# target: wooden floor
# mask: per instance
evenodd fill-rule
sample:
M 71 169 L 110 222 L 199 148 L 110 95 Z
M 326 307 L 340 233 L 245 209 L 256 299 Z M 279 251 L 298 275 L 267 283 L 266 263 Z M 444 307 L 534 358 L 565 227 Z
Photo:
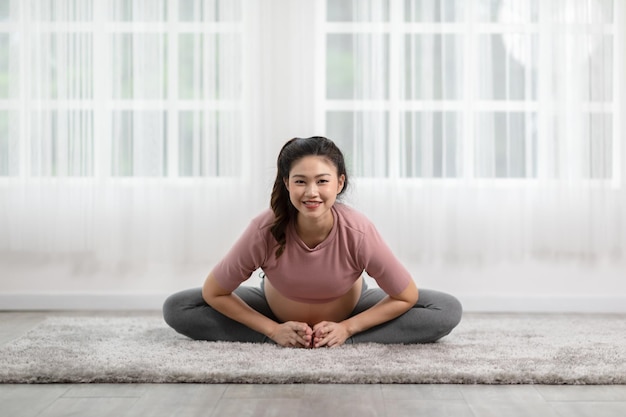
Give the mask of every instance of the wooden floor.
M 89 417 L 104 416 L 178 417 L 199 416 L 205 417 L 286 416 L 324 416 L 357 417 L 374 416 L 398 417 L 407 416 L 495 417 L 520 416 L 545 417 L 626 417 L 626 386 L 556 386 L 534 385 L 504 386 L 470 385 L 224 385 L 198 384 L 92 384 L 0 385 L 0 417 L 46 417 L 69 416 Z M 34 327 L 48 316 L 60 313 L 32 312 L 0 312 L 0 345 L 11 341 Z M 127 315 L 136 313 L 98 313 L 93 314 Z M 75 312 L 63 314 L 84 314 Z

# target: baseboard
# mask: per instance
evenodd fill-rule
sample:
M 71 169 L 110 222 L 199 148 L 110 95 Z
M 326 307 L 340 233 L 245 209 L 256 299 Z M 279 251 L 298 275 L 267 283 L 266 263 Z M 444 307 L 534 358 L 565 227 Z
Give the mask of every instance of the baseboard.
M 483 296 L 479 295 L 458 296 L 463 303 L 464 311 L 471 312 L 522 312 L 555 313 L 626 313 L 626 296 L 558 296 L 532 295 L 518 296 L 504 295 L 500 296 L 496 295 Z
M 626 296 L 545 296 L 527 295 L 523 296 L 497 295 L 464 295 L 458 294 L 466 312 L 526 312 L 569 313 L 573 312 L 586 313 L 626 313 Z M 128 294 L 100 293 L 74 293 L 40 294 L 6 293 L 0 295 L 0 310 L 147 310 L 160 310 L 168 294 L 155 293 L 151 294 L 141 293 Z
M 38 294 L 0 294 L 0 310 L 157 310 L 161 309 L 162 305 L 168 294 L 146 294 L 142 293 L 130 294 L 98 293 L 76 293 Z

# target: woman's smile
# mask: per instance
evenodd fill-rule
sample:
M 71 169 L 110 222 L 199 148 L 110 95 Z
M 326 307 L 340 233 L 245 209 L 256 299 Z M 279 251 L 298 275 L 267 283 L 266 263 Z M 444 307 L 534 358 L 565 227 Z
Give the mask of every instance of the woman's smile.
M 323 202 L 317 201 L 304 201 L 303 204 L 307 209 L 313 210 L 318 208 L 322 203 Z

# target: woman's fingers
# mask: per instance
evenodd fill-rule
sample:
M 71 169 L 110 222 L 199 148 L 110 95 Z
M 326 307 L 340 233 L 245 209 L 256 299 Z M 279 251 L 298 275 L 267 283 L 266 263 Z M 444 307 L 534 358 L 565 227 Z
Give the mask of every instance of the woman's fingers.
M 332 347 L 339 346 L 343 344 L 349 336 L 346 327 L 340 323 L 328 322 L 322 322 L 314 325 L 314 334 L 313 347 L 321 347 L 325 346 Z
M 313 333 L 312 329 L 306 323 L 294 322 L 287 322 L 282 325 L 283 329 L 284 327 L 286 342 L 283 346 L 298 347 L 307 347 L 311 346 L 312 335 Z

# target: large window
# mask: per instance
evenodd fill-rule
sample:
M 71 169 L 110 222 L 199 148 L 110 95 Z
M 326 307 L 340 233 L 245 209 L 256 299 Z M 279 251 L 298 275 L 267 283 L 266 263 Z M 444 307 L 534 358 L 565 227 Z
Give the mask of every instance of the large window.
M 620 176 L 619 134 L 624 129 L 618 113 L 623 77 L 617 76 L 623 58 L 624 38 L 618 35 L 618 3 L 613 0 L 354 0 L 319 0 L 321 47 L 314 75 L 321 77 L 318 109 L 323 115 L 322 131 L 342 145 L 356 176 L 382 178 L 553 178 L 613 179 Z M 243 84 L 244 38 L 243 16 L 248 3 L 237 0 L 0 0 L 0 177 L 167 177 L 172 178 L 240 176 L 243 170 L 240 153 L 244 146 Z M 260 46 L 278 62 L 283 59 L 269 41 Z M 313 19 L 298 14 L 298 6 L 283 13 L 289 19 Z
M 242 86 L 240 73 L 242 16 L 241 2 L 237 0 L 32 0 L 26 1 L 0 0 L 0 177 L 215 177 L 240 175 Z
M 544 2 L 537 0 L 327 0 L 324 14 L 325 72 L 326 91 L 322 104 L 328 134 L 339 141 L 346 150 L 356 176 L 383 178 L 448 178 L 481 179 L 489 178 L 612 179 L 619 177 L 617 94 L 624 77 L 616 76 L 617 62 L 625 41 L 616 35 L 616 7 L 612 0 L 568 0 Z

